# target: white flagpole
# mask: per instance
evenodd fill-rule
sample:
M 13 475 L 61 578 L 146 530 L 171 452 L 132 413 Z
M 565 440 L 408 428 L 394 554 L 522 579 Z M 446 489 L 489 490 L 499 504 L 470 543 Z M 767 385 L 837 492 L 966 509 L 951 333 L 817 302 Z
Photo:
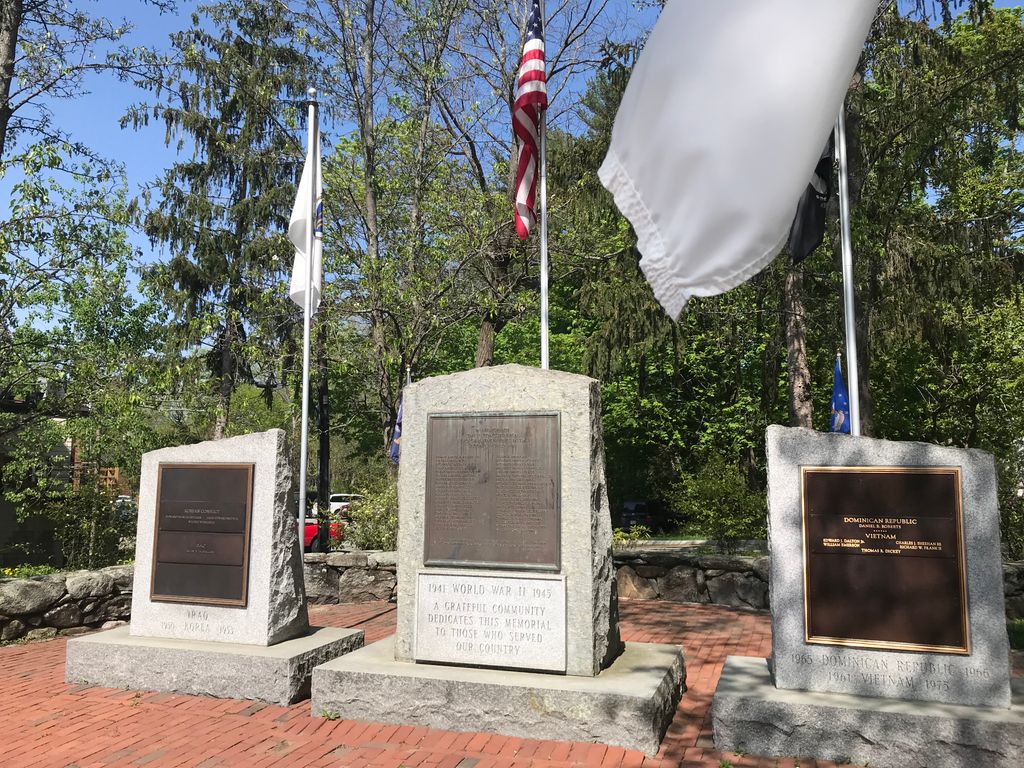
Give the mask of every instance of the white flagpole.
M 316 216 L 317 178 L 319 146 L 317 115 L 316 88 L 310 87 L 307 92 L 309 98 L 308 107 L 308 125 L 307 152 L 312 166 L 306 240 L 306 267 L 303 328 L 303 350 L 300 465 L 299 482 L 299 519 L 298 528 L 300 552 L 305 553 L 304 539 L 307 495 L 308 450 L 309 383 L 310 363 L 310 336 L 312 305 L 312 296 Z
M 859 378 L 856 339 L 854 295 L 854 283 L 848 181 L 848 170 L 845 135 L 844 105 L 840 111 L 835 127 L 836 139 L 835 150 L 839 165 L 839 200 L 840 204 L 842 265 L 847 368 L 848 395 L 850 410 L 850 435 L 860 435 Z
M 546 371 L 549 367 L 548 304 L 548 237 L 546 175 L 547 166 L 546 157 L 546 109 L 541 111 L 539 133 L 539 185 L 540 207 L 540 265 L 541 337 L 541 368 Z M 545 2 L 541 0 L 540 9 L 542 34 L 546 48 L 546 33 Z

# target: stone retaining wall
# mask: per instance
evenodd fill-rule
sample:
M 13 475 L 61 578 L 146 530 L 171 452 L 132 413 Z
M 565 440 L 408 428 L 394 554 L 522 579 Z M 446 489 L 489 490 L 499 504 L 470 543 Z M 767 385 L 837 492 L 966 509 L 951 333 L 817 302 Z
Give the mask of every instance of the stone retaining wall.
M 397 561 L 396 552 L 364 551 L 323 554 L 306 554 L 304 568 L 307 599 L 314 603 L 355 603 L 394 599 L 397 594 Z
M 95 571 L 81 571 L 48 575 L 22 579 L 0 579 L 0 641 L 10 641 L 22 638 L 43 639 L 58 635 L 71 635 L 106 626 L 113 626 L 128 620 L 130 616 L 133 566 L 114 566 Z
M 0 642 L 77 634 L 96 628 L 118 624 L 130 619 L 133 566 L 114 566 L 95 571 L 82 571 L 20 579 L 0 579 Z M 650 549 L 631 547 L 615 551 L 619 595 L 624 598 L 710 603 L 757 610 L 768 610 L 768 578 L 770 562 L 768 556 L 702 555 L 684 550 Z M 308 601 L 315 603 L 353 603 L 395 599 L 397 588 L 395 552 L 371 551 L 305 555 L 305 578 Z M 1007 618 L 1024 618 L 1024 562 L 1003 563 Z

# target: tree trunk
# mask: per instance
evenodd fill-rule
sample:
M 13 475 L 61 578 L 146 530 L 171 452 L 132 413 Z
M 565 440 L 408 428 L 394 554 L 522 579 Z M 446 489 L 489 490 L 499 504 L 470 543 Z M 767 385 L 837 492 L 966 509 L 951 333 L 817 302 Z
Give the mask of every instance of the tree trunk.
M 784 286 L 783 309 L 785 319 L 788 377 L 789 426 L 812 428 L 813 407 L 810 370 L 807 361 L 805 315 L 802 297 L 802 267 L 794 267 L 787 271 Z
M 23 17 L 23 0 L 2 0 L 0 7 L 0 159 L 5 158 L 5 148 L 8 125 L 12 112 L 10 101 L 10 91 L 14 76 L 14 67 L 17 49 L 18 36 Z
M 493 366 L 495 339 L 497 334 L 505 324 L 503 319 L 492 314 L 484 316 L 478 334 L 478 342 L 475 359 L 475 367 Z
M 234 383 L 233 369 L 234 365 L 233 354 L 233 333 L 234 325 L 231 318 L 231 311 L 229 307 L 228 316 L 220 341 L 220 373 L 218 385 L 218 402 L 213 436 L 214 440 L 224 439 L 228 424 L 230 404 Z

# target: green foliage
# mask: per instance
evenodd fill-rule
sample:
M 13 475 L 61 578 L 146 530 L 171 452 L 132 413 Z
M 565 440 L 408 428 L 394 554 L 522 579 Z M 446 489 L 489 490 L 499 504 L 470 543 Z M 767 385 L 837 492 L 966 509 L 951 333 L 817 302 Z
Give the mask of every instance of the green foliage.
M 398 511 L 397 485 L 393 477 L 388 476 L 382 481 L 378 481 L 376 485 L 363 491 L 364 498 L 354 503 L 351 513 L 352 521 L 345 531 L 345 539 L 359 549 L 373 549 L 392 551 L 397 547 Z
M 20 565 L 22 566 L 0 568 L 0 577 L 5 578 L 13 578 L 17 579 L 43 575 L 47 575 L 59 572 L 59 569 L 51 566 L 41 565 Z
M 1024 650 L 1024 619 L 1014 619 L 1008 622 L 1007 627 L 1008 634 L 1011 648 L 1017 650 Z
M 636 542 L 649 540 L 651 537 L 651 530 L 646 526 L 637 524 L 631 526 L 629 529 L 615 528 L 612 533 L 613 544 L 619 545 L 636 543 Z
M 669 491 L 669 501 L 679 514 L 679 522 L 687 532 L 715 540 L 727 549 L 732 549 L 739 539 L 764 539 L 767 532 L 765 494 L 750 491 L 744 478 L 736 467 L 717 454 L 713 454 L 698 471 L 684 475 Z

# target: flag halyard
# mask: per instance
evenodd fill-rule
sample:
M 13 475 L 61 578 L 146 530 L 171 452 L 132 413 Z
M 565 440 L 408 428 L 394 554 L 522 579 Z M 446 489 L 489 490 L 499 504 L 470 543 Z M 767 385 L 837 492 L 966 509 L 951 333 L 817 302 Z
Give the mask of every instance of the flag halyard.
M 532 0 L 531 9 L 526 28 L 525 43 L 520 65 L 512 116 L 513 132 L 520 142 L 515 184 L 515 221 L 517 234 L 521 240 L 526 240 L 530 229 L 536 220 L 535 210 L 538 172 L 541 112 L 548 107 L 543 23 L 540 7 L 540 0 Z

